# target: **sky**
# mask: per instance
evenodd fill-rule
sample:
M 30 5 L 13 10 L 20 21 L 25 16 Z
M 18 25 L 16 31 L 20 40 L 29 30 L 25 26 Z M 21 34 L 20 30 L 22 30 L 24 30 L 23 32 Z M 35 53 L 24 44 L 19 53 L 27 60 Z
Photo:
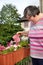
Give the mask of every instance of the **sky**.
M 2 9 L 3 5 L 10 4 L 15 5 L 17 9 L 19 14 L 21 14 L 21 16 L 23 16 L 23 12 L 25 8 L 26 7 L 30 5 L 40 6 L 38 5 L 40 4 L 39 0 L 0 0 L 0 11 Z

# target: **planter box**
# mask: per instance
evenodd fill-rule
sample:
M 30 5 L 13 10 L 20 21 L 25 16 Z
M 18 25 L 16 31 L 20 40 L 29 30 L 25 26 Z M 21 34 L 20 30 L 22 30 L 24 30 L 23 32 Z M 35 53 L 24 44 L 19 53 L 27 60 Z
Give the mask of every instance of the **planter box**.
M 26 48 L 22 47 L 23 48 L 19 49 L 18 50 L 13 52 L 13 56 L 14 62 L 17 62 L 15 64 L 20 61 L 24 59 L 25 58 L 30 55 L 30 48 Z
M 0 65 L 13 65 L 25 58 L 30 55 L 30 48 L 25 48 L 23 47 L 13 52 L 6 54 L 0 54 Z

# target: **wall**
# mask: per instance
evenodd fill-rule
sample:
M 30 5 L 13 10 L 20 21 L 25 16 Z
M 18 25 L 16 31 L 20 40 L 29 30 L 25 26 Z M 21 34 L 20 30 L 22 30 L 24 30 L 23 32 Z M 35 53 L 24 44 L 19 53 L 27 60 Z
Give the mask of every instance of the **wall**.
M 40 2 L 40 11 L 43 12 L 43 0 L 39 0 Z

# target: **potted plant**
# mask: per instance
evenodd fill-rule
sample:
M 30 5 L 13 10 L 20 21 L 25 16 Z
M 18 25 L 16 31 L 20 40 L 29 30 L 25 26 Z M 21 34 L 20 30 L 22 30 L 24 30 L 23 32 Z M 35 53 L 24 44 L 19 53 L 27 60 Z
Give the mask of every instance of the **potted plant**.
M 28 56 L 29 56 L 30 52 L 30 48 L 28 46 L 28 40 L 23 40 L 19 41 L 19 43 L 17 46 L 16 44 L 8 46 L 9 47 L 5 47 L 1 45 L 0 46 L 0 64 L 3 65 L 13 65 L 20 61 Z M 16 39 L 18 42 L 17 38 Z M 16 35 L 16 37 L 17 37 L 17 36 Z M 18 39 L 19 39 L 19 38 L 18 37 Z M 3 62 L 3 63 L 2 64 L 2 62 Z

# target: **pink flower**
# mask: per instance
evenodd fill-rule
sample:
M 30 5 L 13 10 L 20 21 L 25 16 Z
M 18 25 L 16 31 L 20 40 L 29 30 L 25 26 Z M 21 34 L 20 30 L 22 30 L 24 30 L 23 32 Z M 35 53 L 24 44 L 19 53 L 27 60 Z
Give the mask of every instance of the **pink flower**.
M 0 46 L 0 51 L 4 50 L 6 48 L 4 46 Z

